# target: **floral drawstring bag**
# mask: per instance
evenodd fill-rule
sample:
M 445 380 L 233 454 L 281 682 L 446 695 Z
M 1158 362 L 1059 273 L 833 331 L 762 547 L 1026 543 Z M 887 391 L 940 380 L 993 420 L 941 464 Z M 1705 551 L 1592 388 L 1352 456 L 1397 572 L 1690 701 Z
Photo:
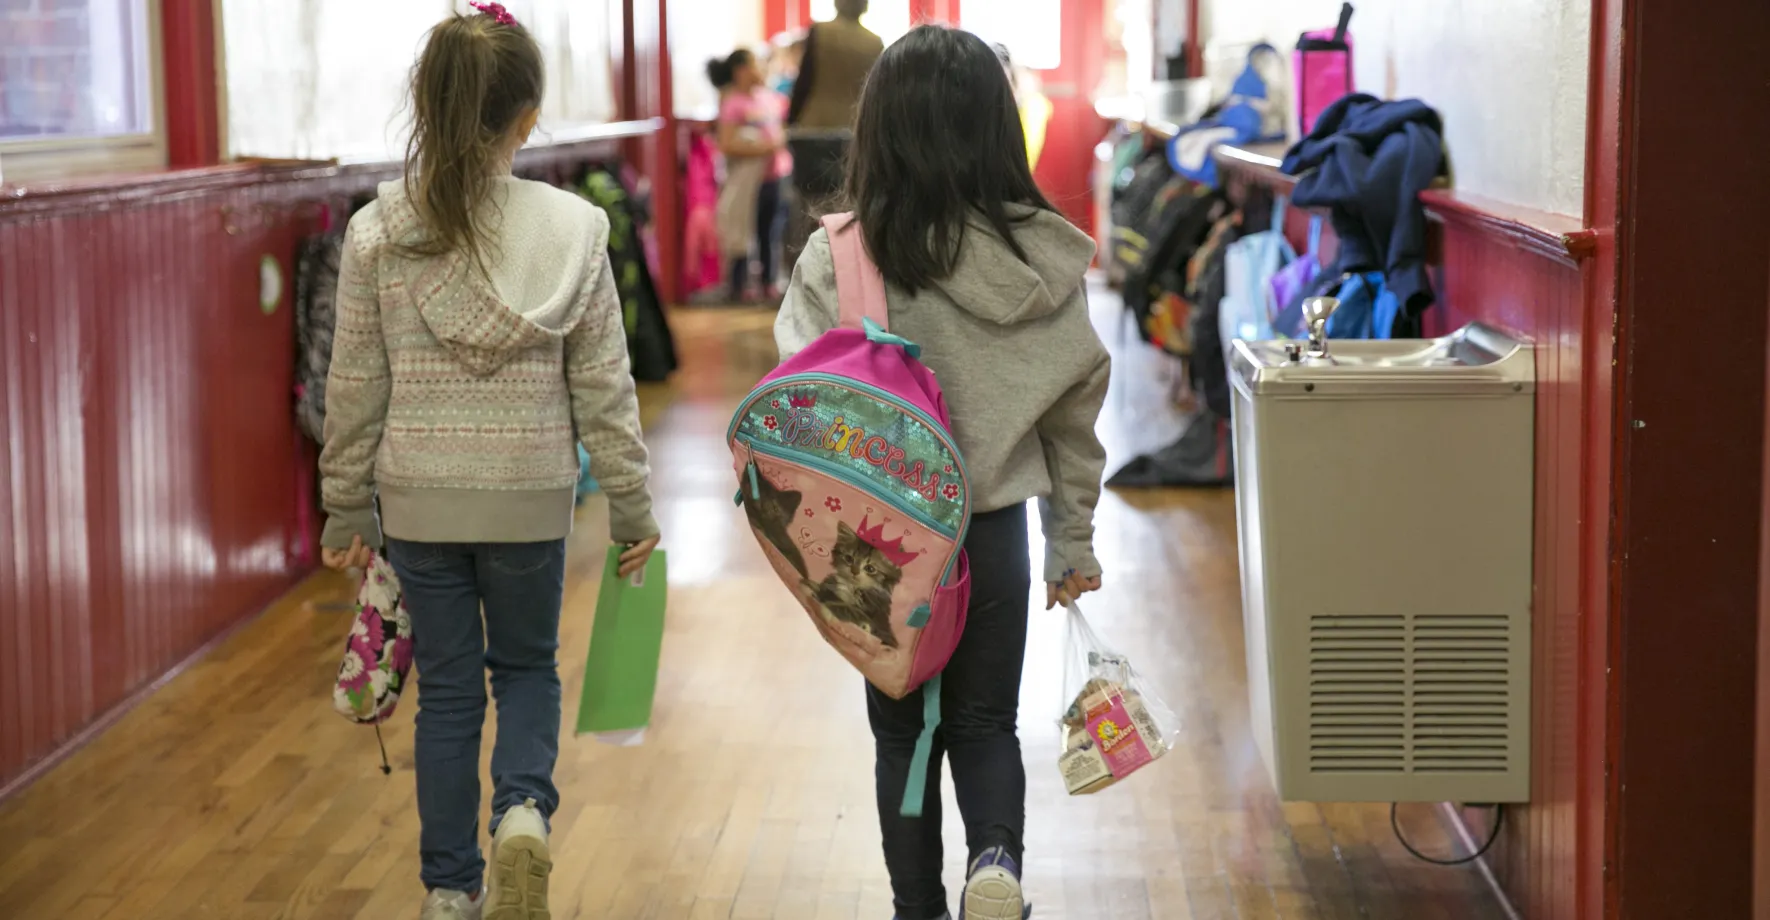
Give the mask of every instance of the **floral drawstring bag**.
M 379 741 L 379 724 L 392 716 L 407 680 L 413 659 L 412 626 L 397 576 L 389 562 L 378 553 L 370 561 L 356 600 L 356 611 L 334 687 L 333 704 L 337 712 L 354 723 L 375 725 Z M 382 746 L 383 773 L 391 772 Z

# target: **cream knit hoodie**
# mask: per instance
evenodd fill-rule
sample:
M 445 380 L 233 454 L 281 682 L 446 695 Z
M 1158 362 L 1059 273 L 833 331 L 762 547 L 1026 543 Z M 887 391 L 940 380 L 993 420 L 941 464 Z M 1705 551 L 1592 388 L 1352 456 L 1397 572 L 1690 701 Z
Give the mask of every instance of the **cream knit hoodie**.
M 592 473 L 610 500 L 612 539 L 628 543 L 657 535 L 648 488 L 648 457 L 641 433 L 619 297 L 606 252 L 609 222 L 601 210 L 569 192 L 505 176 L 496 183 L 487 231 L 489 280 L 474 269 L 465 253 L 411 260 L 394 249 L 418 230 L 418 219 L 400 181 L 382 184 L 378 200 L 358 213 L 349 224 L 340 273 L 336 335 L 328 383 L 324 448 L 320 460 L 328 548 L 347 548 L 355 535 L 378 547 L 383 535 L 418 542 L 534 542 L 562 538 L 571 531 L 578 464 L 574 442 L 581 440 L 591 457 Z

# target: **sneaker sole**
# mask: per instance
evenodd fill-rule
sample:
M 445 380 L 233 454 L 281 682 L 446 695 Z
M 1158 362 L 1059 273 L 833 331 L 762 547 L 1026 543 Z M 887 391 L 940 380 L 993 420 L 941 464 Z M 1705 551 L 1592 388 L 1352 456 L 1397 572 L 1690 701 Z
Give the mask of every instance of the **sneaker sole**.
M 548 904 L 548 888 L 551 865 L 549 846 L 544 840 L 519 835 L 497 844 L 494 854 L 494 882 L 484 914 L 484 920 L 552 920 Z
M 964 917 L 968 920 L 1022 920 L 1024 912 L 1024 897 L 1021 885 L 1008 871 L 997 868 L 981 870 L 970 879 L 964 893 Z

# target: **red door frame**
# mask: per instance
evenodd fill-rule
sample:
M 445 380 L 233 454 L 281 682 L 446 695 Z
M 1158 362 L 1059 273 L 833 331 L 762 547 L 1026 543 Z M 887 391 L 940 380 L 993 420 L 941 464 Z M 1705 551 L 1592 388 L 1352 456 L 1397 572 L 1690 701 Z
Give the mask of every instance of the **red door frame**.
M 1594 0 L 1587 207 L 1600 247 L 1587 278 L 1592 394 L 1609 396 L 1610 414 L 1589 418 L 1588 523 L 1609 528 L 1587 582 L 1591 627 L 1604 630 L 1606 660 L 1585 663 L 1587 682 L 1604 687 L 1601 725 L 1587 712 L 1588 741 L 1602 739 L 1603 762 L 1583 771 L 1603 792 L 1603 808 L 1582 820 L 1580 872 L 1581 918 L 1748 917 L 1752 907 L 1760 528 L 1765 429 L 1767 304 L 1770 300 L 1770 182 L 1757 153 L 1770 144 L 1766 122 L 1729 113 L 1770 111 L 1770 58 L 1749 53 L 1747 36 L 1770 36 L 1770 8 L 1760 0 Z M 1690 123 L 1708 124 L 1698 146 L 1676 136 Z M 1600 347 L 1606 328 L 1615 329 L 1611 354 Z
M 161 31 L 164 105 L 169 167 L 188 168 L 216 165 L 221 159 L 223 148 L 220 132 L 221 104 L 216 67 L 217 45 L 215 3 L 204 2 L 179 2 L 162 4 Z
M 1077 226 L 1092 236 L 1095 217 L 1091 176 L 1094 165 L 1094 148 L 1107 131 L 1108 123 L 1097 115 L 1093 97 L 1105 71 L 1105 12 L 1102 0 L 1062 0 L 1062 65 L 1059 70 L 1039 72 L 1053 108 L 1044 149 L 1034 174 L 1046 196 Z
M 911 23 L 941 23 L 957 25 L 961 22 L 960 0 L 910 0 Z
M 786 32 L 795 32 L 808 27 L 811 23 L 811 0 L 764 0 L 764 35 L 771 40 L 776 36 Z
M 1762 480 L 1766 485 L 1761 500 L 1757 669 L 1756 768 L 1754 858 L 1755 920 L 1770 920 L 1770 399 L 1767 400 L 1765 455 Z M 1770 376 L 1766 377 L 1765 389 L 1770 394 Z M 1770 253 L 1766 253 L 1766 261 L 1770 264 Z M 1770 302 L 1765 309 L 1770 313 Z

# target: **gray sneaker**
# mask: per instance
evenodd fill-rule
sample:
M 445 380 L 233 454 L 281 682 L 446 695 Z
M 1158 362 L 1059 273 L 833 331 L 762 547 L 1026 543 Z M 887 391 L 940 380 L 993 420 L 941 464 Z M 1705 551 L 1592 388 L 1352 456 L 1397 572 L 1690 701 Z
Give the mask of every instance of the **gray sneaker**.
M 464 892 L 436 889 L 428 893 L 420 912 L 420 920 L 481 920 L 486 899 L 483 890 L 477 898 Z
M 548 889 L 551 861 L 547 824 L 531 798 L 524 805 L 511 808 L 502 817 L 493 840 L 485 920 L 550 920 Z

